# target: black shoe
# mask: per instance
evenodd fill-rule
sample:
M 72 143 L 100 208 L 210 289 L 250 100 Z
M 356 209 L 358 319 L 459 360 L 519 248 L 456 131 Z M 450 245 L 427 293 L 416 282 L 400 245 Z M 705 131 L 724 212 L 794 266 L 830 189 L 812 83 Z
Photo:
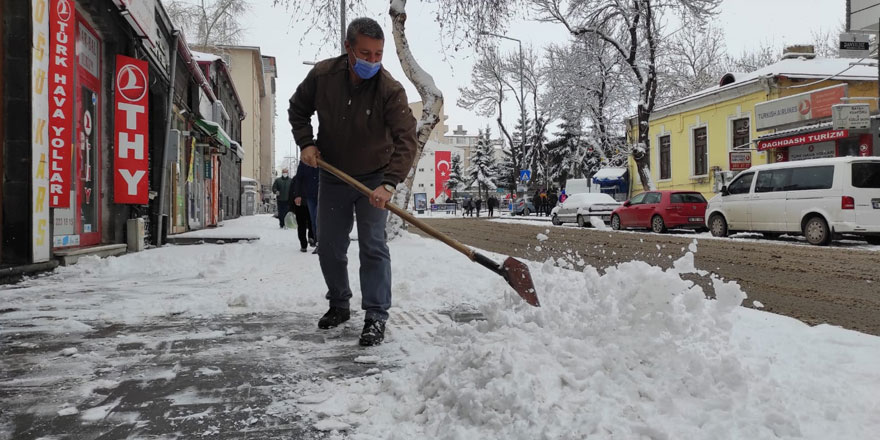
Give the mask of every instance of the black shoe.
M 376 320 L 366 319 L 359 341 L 360 346 L 374 346 L 382 343 L 384 339 L 384 334 L 386 321 L 382 320 Z
M 327 329 L 336 327 L 341 324 L 350 319 L 350 310 L 346 308 L 332 307 L 332 305 L 326 314 L 321 317 L 317 325 L 321 329 Z
M 308 244 L 313 247 L 315 247 L 317 243 L 316 239 L 311 237 L 309 237 L 308 240 Z
M 299 250 L 303 253 L 306 253 L 307 252 L 307 248 L 305 247 L 303 247 Z
M 312 254 L 318 254 L 318 247 L 317 244 L 312 252 Z

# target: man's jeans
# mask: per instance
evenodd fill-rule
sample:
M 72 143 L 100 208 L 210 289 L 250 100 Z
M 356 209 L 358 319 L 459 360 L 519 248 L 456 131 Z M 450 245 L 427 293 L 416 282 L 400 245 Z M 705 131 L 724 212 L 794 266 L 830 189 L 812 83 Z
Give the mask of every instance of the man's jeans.
M 347 252 L 350 242 L 349 235 L 352 229 L 356 213 L 360 264 L 360 281 L 362 300 L 362 309 L 366 311 L 366 319 L 386 320 L 391 303 L 391 278 L 390 255 L 386 241 L 385 226 L 388 212 L 370 205 L 368 198 L 349 185 L 322 170 L 320 174 L 317 216 L 319 245 L 318 252 L 321 269 L 328 288 L 326 296 L 332 307 L 350 308 L 349 301 L 352 296 L 347 269 Z M 382 172 L 354 177 L 372 190 L 382 184 Z
M 282 228 L 286 225 L 284 219 L 289 210 L 289 205 L 287 200 L 283 201 L 279 199 L 277 202 L 277 210 L 279 223 Z

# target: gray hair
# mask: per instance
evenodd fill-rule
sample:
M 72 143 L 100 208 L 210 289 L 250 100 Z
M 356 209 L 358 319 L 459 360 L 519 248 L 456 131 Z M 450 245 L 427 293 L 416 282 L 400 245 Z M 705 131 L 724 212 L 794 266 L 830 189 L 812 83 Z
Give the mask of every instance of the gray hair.
M 365 17 L 361 17 L 355 19 L 349 23 L 346 33 L 346 39 L 350 45 L 354 45 L 357 36 L 360 35 L 379 40 L 384 40 L 384 34 L 380 25 L 373 19 Z

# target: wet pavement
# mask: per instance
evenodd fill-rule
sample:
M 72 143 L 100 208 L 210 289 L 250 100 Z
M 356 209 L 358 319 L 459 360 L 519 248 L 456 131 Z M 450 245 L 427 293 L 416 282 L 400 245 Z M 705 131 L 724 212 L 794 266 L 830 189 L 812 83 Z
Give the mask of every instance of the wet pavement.
M 315 329 L 316 316 L 300 314 L 255 314 L 202 318 L 171 317 L 135 326 L 101 323 L 85 323 L 93 328 L 64 333 L 27 330 L 29 323 L 0 321 L 0 366 L 0 439 L 169 439 L 173 438 L 250 439 L 295 439 L 342 438 L 342 433 L 319 432 L 297 408 L 297 401 L 307 384 L 375 373 L 377 365 L 352 362 L 359 356 L 376 353 L 357 345 L 360 321 L 356 315 L 342 327 L 325 332 Z M 394 369 L 393 363 L 383 363 L 381 369 Z

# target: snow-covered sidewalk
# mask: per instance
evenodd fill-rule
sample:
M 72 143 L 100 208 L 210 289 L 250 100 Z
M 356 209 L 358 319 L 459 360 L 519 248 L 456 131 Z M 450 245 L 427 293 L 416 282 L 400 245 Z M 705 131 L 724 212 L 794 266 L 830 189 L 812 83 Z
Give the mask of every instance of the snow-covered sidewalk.
M 77 427 L 82 434 L 117 429 L 118 438 L 179 435 L 189 438 L 238 432 L 261 438 L 304 438 L 316 429 L 358 439 L 471 438 L 524 439 L 548 438 L 691 439 L 745 438 L 872 439 L 880 429 L 880 338 L 828 326 L 809 327 L 793 319 L 736 306 L 746 297 L 737 285 L 714 279 L 716 299 L 707 301 L 701 288 L 681 275 L 693 272 L 694 244 L 668 272 L 639 261 L 623 264 L 602 274 L 590 267 L 573 270 L 551 261 L 529 263 L 543 308 L 527 307 L 503 280 L 436 241 L 409 234 L 391 243 L 394 301 L 386 344 L 366 350 L 356 346 L 362 312 L 341 328 L 319 332 L 314 324 L 327 307 L 316 255 L 299 253 L 295 231 L 280 230 L 272 216 L 255 216 L 225 222 L 212 236 L 259 235 L 260 241 L 220 245 L 171 246 L 116 258 L 82 260 L 79 264 L 0 290 L 0 407 L 0 438 L 19 438 L 23 432 L 50 437 L 68 433 L 63 427 Z M 354 307 L 359 303 L 357 243 L 353 241 L 349 255 Z M 482 319 L 463 322 L 476 311 Z

